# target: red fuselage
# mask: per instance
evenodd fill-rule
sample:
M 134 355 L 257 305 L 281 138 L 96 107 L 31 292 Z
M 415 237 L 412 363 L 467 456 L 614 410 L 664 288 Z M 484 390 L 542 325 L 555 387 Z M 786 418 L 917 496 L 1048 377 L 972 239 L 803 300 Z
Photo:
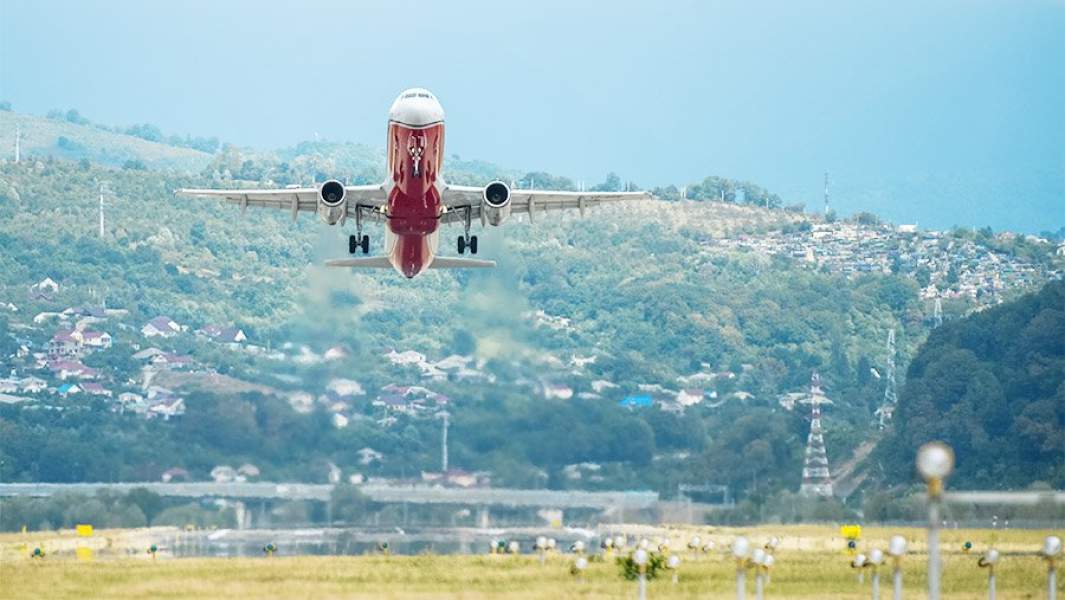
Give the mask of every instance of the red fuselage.
M 388 128 L 388 169 L 394 186 L 389 193 L 387 204 L 388 218 L 386 250 L 392 264 L 408 278 L 413 277 L 431 264 L 436 251 L 439 219 L 442 203 L 437 185 L 444 152 L 444 122 L 420 126 L 413 126 L 390 120 Z

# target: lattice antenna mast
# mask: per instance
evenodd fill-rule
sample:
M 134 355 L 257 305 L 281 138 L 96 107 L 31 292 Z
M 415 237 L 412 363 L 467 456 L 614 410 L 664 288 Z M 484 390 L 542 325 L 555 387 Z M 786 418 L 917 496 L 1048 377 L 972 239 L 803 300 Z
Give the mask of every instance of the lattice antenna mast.
M 829 175 L 827 170 L 824 175 L 824 212 L 827 216 L 830 210 L 829 206 Z
M 833 403 L 822 392 L 819 374 L 815 371 L 812 375 L 809 394 L 801 402 L 811 404 L 811 423 L 804 458 L 802 484 L 799 493 L 806 496 L 832 497 L 833 490 L 823 433 L 821 418 L 821 405 Z

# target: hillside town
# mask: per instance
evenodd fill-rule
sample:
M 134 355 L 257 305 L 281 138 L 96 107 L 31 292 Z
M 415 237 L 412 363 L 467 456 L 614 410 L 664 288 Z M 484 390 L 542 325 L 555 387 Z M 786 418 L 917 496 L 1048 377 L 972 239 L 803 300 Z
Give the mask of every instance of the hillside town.
M 729 255 L 736 252 L 751 253 L 764 258 L 785 257 L 818 270 L 850 277 L 866 274 L 902 273 L 917 280 L 922 289 L 922 297 L 965 299 L 979 306 L 1002 302 L 1004 291 L 1029 289 L 1049 280 L 1061 277 L 1061 269 L 1022 259 L 1008 252 L 993 249 L 987 245 L 946 232 L 919 229 L 914 225 L 863 224 L 857 219 L 849 221 L 815 222 L 797 227 L 788 227 L 754 235 L 729 236 L 707 240 L 704 244 L 705 252 L 710 256 Z M 1044 238 L 1023 236 L 1026 243 L 1042 248 L 1048 254 L 1065 259 L 1065 245 L 1055 245 Z M 1005 231 L 991 240 L 1005 245 L 1014 242 L 1019 235 Z

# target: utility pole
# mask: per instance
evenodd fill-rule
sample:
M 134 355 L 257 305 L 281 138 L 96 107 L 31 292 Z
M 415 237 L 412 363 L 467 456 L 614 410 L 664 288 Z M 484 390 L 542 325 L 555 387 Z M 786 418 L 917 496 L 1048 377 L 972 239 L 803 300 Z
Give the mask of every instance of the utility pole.
M 98 234 L 101 241 L 104 237 L 105 233 L 104 201 L 105 193 L 108 193 L 107 186 L 109 182 L 103 181 L 99 183 L 99 207 L 98 211 L 99 215 L 99 229 Z
M 449 414 L 446 410 L 440 413 L 442 420 L 442 444 L 441 467 L 441 472 L 445 474 L 448 472 L 448 438 L 449 418 Z

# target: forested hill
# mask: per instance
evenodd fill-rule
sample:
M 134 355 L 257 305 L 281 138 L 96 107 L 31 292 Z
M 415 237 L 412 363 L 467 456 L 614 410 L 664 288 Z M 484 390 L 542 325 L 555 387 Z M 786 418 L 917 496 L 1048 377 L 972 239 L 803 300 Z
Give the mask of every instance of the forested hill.
M 922 443 L 936 439 L 948 442 L 956 451 L 957 467 L 949 485 L 956 488 L 1000 489 L 1023 486 L 1040 481 L 1059 489 L 1065 485 L 1065 281 L 1054 281 L 1035 293 L 943 326 L 932 333 L 913 358 L 901 395 L 893 431 L 877 449 L 887 474 L 892 481 L 911 482 L 915 449 Z
M 897 363 L 904 365 L 935 323 L 931 290 L 941 290 L 946 322 L 1042 283 L 1058 269 L 1049 243 L 987 232 L 905 232 L 868 215 L 836 220 L 779 208 L 787 202 L 753 184 L 713 176 L 687 188 L 687 201 L 666 187 L 660 200 L 591 212 L 587 219 L 558 215 L 481 232 L 481 253 L 501 263 L 490 272 L 432 271 L 409 282 L 390 271 L 356 272 L 323 269 L 322 259 L 344 255 L 348 230 L 325 227 L 317 218 L 250 209 L 246 213 L 209 201 L 173 197 L 176 187 L 282 185 L 338 175 L 347 181 L 376 180 L 381 176 L 378 151 L 360 145 L 313 142 L 270 153 L 221 148 L 211 155 L 179 145 L 205 142 L 165 137 L 151 151 L 175 148 L 209 160 L 193 169 L 175 168 L 135 154 L 118 164 L 91 158 L 111 148 L 112 137 L 85 144 L 80 157 L 41 146 L 18 164 L 0 163 L 0 373 L 0 469 L 3 480 L 145 480 L 177 467 L 202 480 L 218 464 L 254 463 L 266 479 L 321 481 L 336 469 L 347 476 L 412 478 L 439 466 L 440 408 L 451 413 L 451 466 L 489 474 L 496 485 L 602 488 L 639 487 L 674 495 L 677 483 L 724 483 L 740 498 L 798 488 L 808 421 L 789 399 L 805 391 L 815 370 L 834 404 L 825 415 L 830 460 L 840 462 L 876 430 L 874 412 L 884 397 L 888 330 L 897 332 Z M 544 173 L 523 173 L 449 156 L 449 178 L 478 183 L 496 177 L 572 189 L 574 181 Z M 87 372 L 49 355 L 68 346 L 79 351 Z M 72 329 L 110 337 L 108 346 L 69 341 Z M 131 137 L 62 118 L 71 131 Z M 165 336 L 153 335 L 148 322 L 161 318 L 177 328 Z M 618 190 L 624 179 L 614 174 L 597 187 Z M 240 330 L 247 338 L 220 342 L 221 331 Z M 99 233 L 100 185 L 105 186 L 103 236 Z M 446 254 L 460 230 L 442 235 Z M 380 250 L 380 233 L 370 229 L 374 253 Z M 140 126 L 133 137 L 156 135 Z

